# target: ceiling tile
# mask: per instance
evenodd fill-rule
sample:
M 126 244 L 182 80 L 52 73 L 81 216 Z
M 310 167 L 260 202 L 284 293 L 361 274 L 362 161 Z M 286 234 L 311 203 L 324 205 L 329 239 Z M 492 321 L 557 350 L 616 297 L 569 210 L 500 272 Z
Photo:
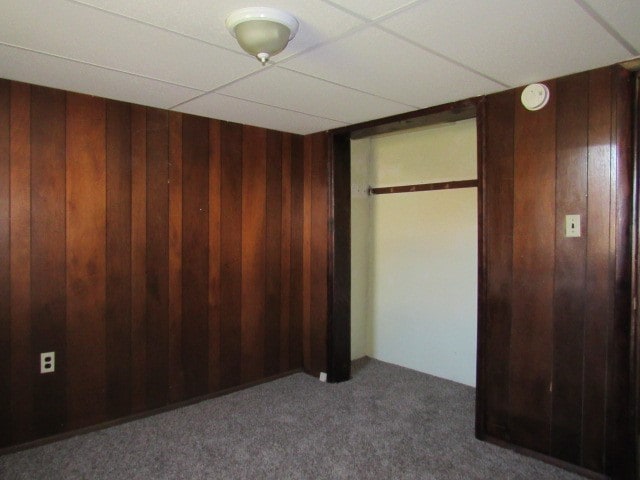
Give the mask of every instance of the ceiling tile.
M 635 48 L 636 52 L 640 51 L 640 2 L 631 0 L 626 1 L 616 0 L 583 0 L 588 4 L 612 27 L 630 44 Z
M 225 26 L 226 17 L 234 10 L 254 5 L 246 0 L 225 0 L 221 1 L 201 0 L 182 1 L 168 0 L 81 0 L 83 4 L 91 5 L 194 37 L 216 45 L 242 52 L 234 38 L 230 35 Z M 340 35 L 363 22 L 359 19 L 325 3 L 320 0 L 272 0 L 267 2 L 261 2 L 266 6 L 282 9 L 294 15 L 300 23 L 299 31 L 286 50 L 276 57 L 276 61 Z
M 412 40 L 504 83 L 515 86 L 606 65 L 628 58 L 629 53 L 579 6 L 572 0 L 537 0 L 534 8 L 530 0 L 494 0 L 490 2 L 473 0 L 431 0 L 381 22 L 382 25 Z
M 200 91 L 185 88 L 106 69 L 7 46 L 0 45 L 0 62 L 3 78 L 82 93 L 165 109 L 200 94 Z
M 260 65 L 251 58 L 153 27 L 78 4 L 60 0 L 13 0 L 3 7 L 3 13 L 0 17 L 0 42 L 139 75 L 202 90 L 210 90 L 259 69 Z
M 412 107 L 394 102 L 298 73 L 276 67 L 272 67 L 259 74 L 246 78 L 219 90 L 223 94 L 256 102 L 344 122 L 354 123 L 413 110 Z
M 340 6 L 366 18 L 372 20 L 381 17 L 408 5 L 420 2 L 421 0 L 327 0 L 327 3 L 332 3 Z
M 244 100 L 213 93 L 211 93 L 186 103 L 175 109 L 181 112 L 261 127 L 303 135 L 344 126 L 344 123 L 290 111 L 270 106 L 258 104 Z
M 367 28 L 348 37 L 295 57 L 280 64 L 284 68 L 291 69 L 399 102 L 417 107 L 426 107 L 501 90 L 503 86 L 445 60 L 395 36 L 375 28 Z

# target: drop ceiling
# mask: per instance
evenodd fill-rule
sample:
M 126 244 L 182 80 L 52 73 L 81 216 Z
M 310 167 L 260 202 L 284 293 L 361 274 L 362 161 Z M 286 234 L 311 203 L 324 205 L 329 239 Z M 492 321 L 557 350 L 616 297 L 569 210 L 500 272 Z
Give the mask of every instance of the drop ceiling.
M 640 51 L 640 0 L 363 0 L 263 0 L 2 0 L 0 8 L 0 77 L 178 111 L 301 134 L 312 133 L 498 91 L 635 58 Z M 269 6 L 285 10 L 297 16 L 301 28 L 287 49 L 265 67 L 241 50 L 224 26 L 229 12 L 247 6 Z

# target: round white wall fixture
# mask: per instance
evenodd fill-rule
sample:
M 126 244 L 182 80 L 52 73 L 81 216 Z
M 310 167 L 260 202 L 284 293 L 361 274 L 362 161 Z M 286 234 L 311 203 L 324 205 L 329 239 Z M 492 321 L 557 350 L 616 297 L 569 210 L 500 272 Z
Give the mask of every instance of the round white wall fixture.
M 532 111 L 540 110 L 548 103 L 550 95 L 548 87 L 545 84 L 538 83 L 528 85 L 522 92 L 521 97 L 521 102 L 526 109 Z

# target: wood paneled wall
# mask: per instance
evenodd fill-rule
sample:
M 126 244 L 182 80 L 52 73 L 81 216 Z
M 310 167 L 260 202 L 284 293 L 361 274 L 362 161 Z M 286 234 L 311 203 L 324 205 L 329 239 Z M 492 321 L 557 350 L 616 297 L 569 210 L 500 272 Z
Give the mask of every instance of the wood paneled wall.
M 326 370 L 327 260 L 327 180 L 326 135 L 300 136 L 7 81 L 0 81 L 0 446 L 8 446 L 142 412 L 304 367 L 313 374 Z M 39 374 L 39 353 L 56 352 L 56 373 Z
M 619 478 L 631 477 L 633 450 L 630 410 L 631 266 L 630 229 L 632 163 L 630 74 L 619 67 L 610 67 L 546 82 L 552 96 L 547 107 L 532 113 L 520 105 L 520 89 L 487 96 L 481 120 L 484 130 L 483 158 L 484 275 L 479 332 L 478 436 L 504 441 L 599 472 Z M 582 237 L 565 238 L 565 218 L 566 214 L 581 214 Z

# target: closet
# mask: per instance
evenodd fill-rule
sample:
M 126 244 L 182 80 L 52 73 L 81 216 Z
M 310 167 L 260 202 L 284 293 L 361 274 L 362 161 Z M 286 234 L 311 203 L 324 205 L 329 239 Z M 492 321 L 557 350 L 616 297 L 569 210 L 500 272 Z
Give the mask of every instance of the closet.
M 475 385 L 476 355 L 478 235 L 477 224 L 477 139 L 475 117 L 461 121 L 435 124 L 351 140 L 351 359 L 368 356 L 469 385 Z

